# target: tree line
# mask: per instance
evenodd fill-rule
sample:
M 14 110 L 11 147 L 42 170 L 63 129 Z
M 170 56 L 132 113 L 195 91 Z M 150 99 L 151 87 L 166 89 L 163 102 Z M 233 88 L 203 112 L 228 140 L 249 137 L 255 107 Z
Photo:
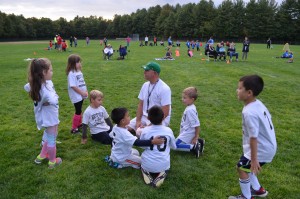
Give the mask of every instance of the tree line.
M 213 1 L 201 0 L 198 4 L 192 3 L 172 6 L 168 4 L 161 6 L 157 5 L 146 9 L 138 9 L 135 13 L 121 15 L 115 14 L 113 20 L 108 20 L 98 16 L 83 17 L 77 16 L 72 20 L 68 21 L 62 17 L 53 21 L 49 18 L 26 18 L 22 15 L 6 14 L 0 11 L 0 36 L 1 40 L 16 40 L 51 39 L 58 33 L 65 38 L 72 36 L 79 38 L 89 37 L 93 39 L 99 39 L 105 37 L 109 38 L 126 37 L 133 34 L 138 34 L 142 37 L 149 36 L 155 36 L 161 39 L 165 39 L 171 35 L 173 39 L 199 39 L 205 42 L 211 35 L 216 39 L 241 41 L 246 35 L 253 41 L 264 42 L 270 37 L 272 41 L 296 43 L 300 41 L 300 22 L 299 18 L 300 6 L 299 0 L 285 0 L 279 5 L 273 0 L 250 0 L 247 4 L 241 0 L 224 0 L 219 6 L 215 6 Z

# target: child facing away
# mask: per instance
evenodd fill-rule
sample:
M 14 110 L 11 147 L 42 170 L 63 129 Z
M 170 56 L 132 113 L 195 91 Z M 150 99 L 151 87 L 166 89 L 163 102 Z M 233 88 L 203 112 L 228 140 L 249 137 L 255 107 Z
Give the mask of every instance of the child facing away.
M 145 140 L 141 140 L 134 136 L 128 131 L 126 127 L 130 122 L 130 118 L 129 113 L 127 109 L 122 107 L 120 108 L 116 108 L 112 110 L 111 115 L 113 122 L 117 125 L 115 125 L 110 133 L 110 135 L 113 139 L 111 152 L 110 159 L 113 163 L 114 167 L 119 168 L 128 167 L 132 167 L 136 169 L 140 169 L 141 162 L 141 158 L 138 150 L 132 148 L 133 145 L 141 147 L 146 146 L 152 147 L 155 145 L 164 143 L 164 139 L 158 136 L 153 139 Z
M 176 143 L 177 149 L 175 150 L 183 151 L 192 152 L 195 154 L 196 158 L 199 158 L 200 153 L 203 153 L 205 141 L 204 139 L 199 138 L 200 128 L 200 122 L 198 117 L 198 113 L 196 107 L 194 103 L 198 96 L 197 89 L 194 87 L 188 87 L 183 90 L 182 97 L 182 101 L 186 106 L 185 110 L 182 116 L 180 127 L 180 133 L 178 137 L 176 139 Z
M 230 196 L 229 199 L 251 199 L 255 196 L 261 197 L 265 197 L 268 193 L 259 183 L 257 176 L 260 171 L 262 166 L 267 163 L 270 163 L 275 155 L 277 148 L 277 146 L 274 128 L 269 111 L 261 101 L 256 98 L 263 89 L 264 85 L 263 79 L 257 75 L 251 75 L 240 78 L 238 85 L 237 92 L 238 99 L 244 103 L 244 107 L 242 113 L 243 146 L 243 154 L 240 158 L 237 164 L 237 170 L 238 170 L 240 186 L 242 194 L 238 196 Z
M 88 93 L 84 78 L 82 71 L 81 59 L 79 55 L 73 54 L 71 54 L 68 58 L 68 62 L 67 64 L 66 71 L 68 83 L 68 91 L 69 97 L 75 108 L 75 114 L 73 115 L 71 132 L 72 134 L 79 133 L 79 128 L 81 127 L 82 119 L 81 112 L 82 114 L 82 106 L 84 99 L 88 98 Z
M 152 139 L 157 136 L 159 136 L 165 140 L 162 145 L 157 145 L 146 147 L 144 151 L 141 156 L 141 169 L 144 181 L 147 184 L 154 187 L 158 187 L 161 186 L 165 179 L 170 168 L 170 148 L 175 149 L 176 147 L 175 138 L 172 130 L 168 127 L 162 125 L 163 117 L 164 119 L 164 114 L 162 108 L 158 106 L 154 106 L 149 109 L 148 115 L 149 121 L 150 119 L 151 124 L 143 129 L 141 136 L 141 140 L 145 140 Z
M 82 144 L 86 144 L 87 140 L 87 127 L 91 128 L 90 129 L 91 137 L 94 141 L 102 142 L 100 143 L 110 145 L 112 144 L 112 138 L 108 135 L 111 131 L 113 126 L 111 122 L 108 114 L 105 108 L 102 106 L 103 102 L 104 96 L 102 92 L 98 90 L 92 90 L 90 93 L 90 104 L 86 109 L 83 114 L 82 129 Z
M 34 110 L 36 123 L 39 130 L 45 128 L 43 135 L 43 140 L 44 142 L 40 154 L 36 157 L 35 162 L 37 164 L 41 164 L 44 160 L 49 159 L 48 168 L 52 169 L 61 164 L 63 159 L 56 157 L 56 140 L 58 132 L 58 128 L 59 120 L 58 116 L 59 112 L 58 99 L 59 98 L 55 91 L 52 81 L 53 70 L 50 60 L 43 58 L 39 58 L 37 59 L 33 59 L 29 65 L 28 78 L 29 83 L 24 86 L 25 90 L 28 91 L 31 98 L 34 102 Z

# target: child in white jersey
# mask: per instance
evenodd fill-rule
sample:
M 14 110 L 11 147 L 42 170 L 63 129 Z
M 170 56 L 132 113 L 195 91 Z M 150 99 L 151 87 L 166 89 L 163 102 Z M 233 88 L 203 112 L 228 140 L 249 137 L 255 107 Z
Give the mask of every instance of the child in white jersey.
M 149 109 L 148 113 L 148 117 L 151 123 L 151 124 L 143 129 L 141 136 L 141 140 L 153 139 L 153 137 L 159 136 L 165 139 L 164 143 L 162 145 L 158 145 L 146 147 L 144 152 L 143 152 L 141 157 L 142 161 L 141 165 L 141 169 L 143 177 L 145 183 L 154 187 L 158 187 L 161 186 L 165 179 L 170 168 L 170 148 L 176 149 L 175 138 L 172 131 L 169 127 L 162 125 L 164 115 L 163 111 L 161 107 L 155 105 Z
M 191 152 L 195 153 L 196 157 L 199 158 L 200 153 L 202 153 L 204 149 L 204 145 L 205 143 L 204 139 L 199 138 L 200 128 L 200 122 L 198 117 L 198 113 L 195 104 L 194 106 L 194 101 L 196 100 L 198 96 L 197 89 L 194 87 L 189 87 L 185 89 L 184 88 L 182 95 L 182 102 L 187 106 L 184 112 L 181 120 L 180 129 L 180 133 L 178 137 L 176 138 L 176 142 L 177 150 Z
M 68 61 L 66 69 L 66 73 L 68 77 L 68 93 L 71 101 L 74 105 L 75 109 L 75 113 L 73 116 L 71 133 L 78 133 L 81 126 L 82 120 L 81 114 L 82 112 L 82 106 L 84 99 L 88 97 L 88 93 L 87 89 L 82 72 L 81 70 L 82 70 L 81 60 L 80 56 L 75 54 L 71 54 L 68 58 Z
M 82 144 L 85 144 L 87 141 L 87 127 L 89 127 L 90 128 L 91 138 L 96 141 L 100 142 L 103 144 L 111 145 L 112 141 L 112 139 L 109 135 L 110 131 L 111 131 L 113 126 L 111 122 L 108 114 L 105 108 L 102 106 L 103 102 L 104 96 L 102 92 L 98 90 L 92 90 L 90 93 L 90 104 L 86 109 L 83 114 L 82 129 Z
M 113 122 L 117 125 L 115 125 L 110 133 L 110 135 L 113 139 L 110 159 L 113 163 L 114 167 L 119 168 L 128 167 L 132 167 L 136 169 L 140 169 L 141 159 L 138 150 L 132 148 L 133 145 L 142 147 L 143 146 L 151 146 L 164 143 L 164 139 L 158 136 L 153 139 L 145 140 L 140 140 L 135 136 L 134 136 L 128 131 L 126 127 L 130 122 L 130 118 L 129 113 L 127 109 L 122 107 L 120 108 L 116 108 L 112 110 L 111 115 Z
M 238 83 L 237 94 L 239 100 L 244 102 L 244 107 L 242 113 L 243 146 L 243 154 L 237 164 L 237 168 L 239 175 L 239 180 L 242 194 L 237 196 L 230 196 L 229 199 L 251 199 L 256 196 L 261 197 L 265 197 L 268 193 L 260 184 L 256 175 L 261 171 L 262 166 L 267 163 L 270 163 L 275 155 L 277 148 L 277 146 L 274 128 L 269 111 L 261 101 L 256 98 L 263 89 L 264 85 L 263 79 L 259 76 L 255 75 L 249 75 L 241 78 Z
M 25 85 L 25 89 L 28 91 L 31 98 L 34 102 L 34 107 L 35 117 L 38 129 L 45 128 L 43 137 L 44 143 L 41 150 L 40 154 L 36 157 L 35 162 L 37 164 L 41 164 L 44 160 L 49 159 L 48 166 L 51 169 L 62 163 L 62 159 L 56 156 L 56 139 L 58 131 L 58 126 L 59 122 L 58 113 L 59 106 L 58 105 L 58 96 L 55 91 L 51 80 L 53 73 L 51 62 L 45 58 L 39 58 L 32 60 L 29 66 L 28 78 L 29 84 Z

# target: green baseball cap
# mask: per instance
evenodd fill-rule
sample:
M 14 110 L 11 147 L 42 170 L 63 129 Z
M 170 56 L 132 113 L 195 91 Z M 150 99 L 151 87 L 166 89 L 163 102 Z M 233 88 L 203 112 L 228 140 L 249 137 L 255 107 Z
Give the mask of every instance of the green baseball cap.
M 145 71 L 150 70 L 152 70 L 158 73 L 159 75 L 160 71 L 160 65 L 158 63 L 154 62 L 149 62 L 144 66 L 141 67 L 144 68 Z

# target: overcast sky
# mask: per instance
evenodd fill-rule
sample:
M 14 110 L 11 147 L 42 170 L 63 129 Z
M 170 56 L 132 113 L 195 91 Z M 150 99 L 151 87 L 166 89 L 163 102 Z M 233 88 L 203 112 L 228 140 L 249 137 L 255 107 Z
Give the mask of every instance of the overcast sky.
M 114 14 L 122 15 L 126 14 L 130 14 L 138 9 L 149 8 L 158 5 L 162 6 L 168 3 L 171 5 L 175 5 L 178 3 L 181 5 L 189 3 L 197 3 L 201 0 L 121 0 L 64 0 L 60 1 L 46 0 L 0 0 L 0 11 L 9 14 L 22 15 L 26 18 L 34 17 L 39 18 L 43 17 L 48 18 L 55 20 L 62 17 L 68 20 L 68 21 L 74 19 L 77 15 L 80 17 L 84 16 L 85 17 L 93 16 L 102 17 L 105 19 L 113 19 Z M 215 6 L 217 6 L 223 1 L 221 0 L 214 1 Z M 283 0 L 276 0 L 279 6 Z M 249 0 L 245 0 L 245 2 L 249 2 Z

